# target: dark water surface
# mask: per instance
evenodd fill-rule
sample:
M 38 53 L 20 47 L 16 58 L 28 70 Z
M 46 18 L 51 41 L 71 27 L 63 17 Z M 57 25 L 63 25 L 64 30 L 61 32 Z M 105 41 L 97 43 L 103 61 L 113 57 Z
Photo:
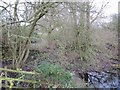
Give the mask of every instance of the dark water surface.
M 120 78 L 118 73 L 104 72 L 99 72 L 96 71 L 92 72 L 88 72 L 89 76 L 88 83 L 89 81 L 89 86 L 87 87 L 94 88 L 92 87 L 97 88 L 102 88 L 102 90 L 105 88 L 110 88 L 108 89 L 112 88 L 112 90 L 120 90 Z

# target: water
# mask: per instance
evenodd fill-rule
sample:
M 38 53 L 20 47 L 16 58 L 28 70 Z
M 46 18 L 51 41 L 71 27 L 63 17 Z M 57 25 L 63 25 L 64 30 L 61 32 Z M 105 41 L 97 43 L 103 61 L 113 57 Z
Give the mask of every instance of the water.
M 111 88 L 115 90 L 120 90 L 120 78 L 118 77 L 118 73 L 103 72 L 102 72 L 88 72 L 89 76 L 88 83 L 89 81 L 89 87 L 94 88 L 92 87 L 97 88 L 102 88 L 102 90 L 105 88 L 111 89 Z

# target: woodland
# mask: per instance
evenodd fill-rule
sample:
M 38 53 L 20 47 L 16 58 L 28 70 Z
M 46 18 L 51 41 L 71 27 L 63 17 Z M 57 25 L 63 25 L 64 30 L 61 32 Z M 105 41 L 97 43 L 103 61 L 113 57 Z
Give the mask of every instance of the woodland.
M 114 14 L 110 16 L 104 15 L 104 9 L 108 6 L 110 2 L 105 1 L 99 5 L 99 7 L 95 4 L 95 0 L 82 1 L 78 2 L 50 2 L 49 0 L 45 2 L 40 0 L 31 2 L 27 0 L 17 0 L 13 3 L 9 3 L 3 0 L 0 0 L 0 88 L 60 88 L 100 88 L 93 82 L 90 87 L 90 81 L 95 82 L 91 77 L 102 80 L 101 71 L 103 76 L 107 75 L 111 76 L 112 74 L 115 78 L 119 77 L 120 63 L 118 56 L 118 33 L 119 27 L 118 18 L 118 14 Z M 120 79 L 116 79 L 118 87 L 119 88 Z M 111 79 L 106 78 L 107 82 L 109 83 Z M 105 84 L 99 80 L 96 82 L 100 82 L 101 85 Z

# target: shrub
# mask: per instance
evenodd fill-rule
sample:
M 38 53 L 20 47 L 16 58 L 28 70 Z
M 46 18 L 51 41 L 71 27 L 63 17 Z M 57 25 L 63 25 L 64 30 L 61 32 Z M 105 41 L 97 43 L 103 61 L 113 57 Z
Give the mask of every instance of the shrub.
M 65 70 L 61 67 L 59 65 L 55 65 L 48 62 L 43 62 L 41 63 L 37 66 L 36 71 L 40 73 L 42 76 L 41 81 L 42 83 L 46 81 L 48 82 L 45 82 L 53 85 L 61 85 L 63 87 L 68 87 L 70 85 L 71 81 L 71 79 L 72 77 L 70 72 Z

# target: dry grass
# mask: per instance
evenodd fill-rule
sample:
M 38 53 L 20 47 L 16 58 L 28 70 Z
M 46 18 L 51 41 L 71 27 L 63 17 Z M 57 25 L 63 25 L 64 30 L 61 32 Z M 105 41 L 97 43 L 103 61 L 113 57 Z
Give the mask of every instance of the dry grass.
M 116 55 L 118 52 L 118 42 L 117 33 L 118 35 L 117 31 L 107 30 L 93 30 L 92 36 L 92 40 L 94 41 L 91 43 L 95 45 L 100 48 L 97 48 L 100 52 L 101 53 L 97 52 L 93 55 L 93 59 L 91 60 L 90 65 L 91 63 L 93 68 L 94 66 L 94 69 L 102 69 L 102 66 L 103 68 L 106 64 L 110 64 L 111 60 L 109 59 L 113 57 L 113 58 L 117 56 Z M 110 45 L 107 45 L 108 42 Z

